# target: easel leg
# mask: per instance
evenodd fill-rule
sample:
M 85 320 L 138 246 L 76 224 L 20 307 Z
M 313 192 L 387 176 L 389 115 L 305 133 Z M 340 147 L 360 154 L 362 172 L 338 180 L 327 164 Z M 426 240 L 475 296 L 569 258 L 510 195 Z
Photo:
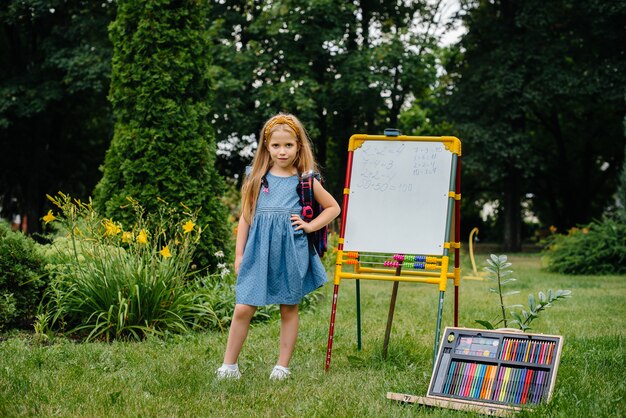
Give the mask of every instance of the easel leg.
M 442 319 L 443 304 L 444 300 L 444 296 L 445 292 L 440 290 L 438 312 L 436 332 L 435 333 L 434 349 L 433 366 L 433 370 L 435 365 L 438 352 L 438 348 L 440 336 L 440 331 Z
M 358 351 L 360 351 L 362 347 L 361 328 L 361 321 L 360 298 L 360 280 L 356 280 L 356 304 L 357 326 L 357 347 Z
M 385 360 L 387 356 L 388 346 L 390 335 L 393 319 L 395 308 L 397 294 L 399 283 L 398 281 L 394 281 L 390 305 L 389 309 L 387 325 L 386 328 L 382 355 Z
M 459 286 L 455 284 L 454 289 L 454 326 L 458 328 L 458 304 L 459 290 Z
M 325 371 L 328 371 L 330 365 L 334 332 L 335 319 L 339 287 L 339 285 L 335 283 L 334 289 L 332 306 L 331 313 L 327 351 L 325 367 Z

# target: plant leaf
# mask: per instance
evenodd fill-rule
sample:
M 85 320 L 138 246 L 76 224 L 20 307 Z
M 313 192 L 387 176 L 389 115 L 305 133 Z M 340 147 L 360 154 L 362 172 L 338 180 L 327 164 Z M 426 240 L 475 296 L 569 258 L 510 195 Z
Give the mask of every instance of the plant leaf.
M 536 309 L 536 302 L 533 294 L 529 294 L 528 297 L 528 304 L 531 311 L 535 311 Z
M 489 321 L 481 320 L 476 320 L 474 321 L 481 325 L 487 329 L 491 330 L 495 329 L 494 325 L 492 325 Z
M 521 293 L 519 292 L 521 291 L 513 290 L 511 291 L 510 291 L 503 293 L 503 296 L 509 296 L 517 294 Z
M 542 304 L 545 304 L 547 300 L 546 296 L 542 291 L 538 292 L 539 300 Z
M 522 318 L 519 314 L 519 313 L 515 311 L 511 311 L 510 313 L 513 318 L 515 321 L 520 323 L 523 322 Z

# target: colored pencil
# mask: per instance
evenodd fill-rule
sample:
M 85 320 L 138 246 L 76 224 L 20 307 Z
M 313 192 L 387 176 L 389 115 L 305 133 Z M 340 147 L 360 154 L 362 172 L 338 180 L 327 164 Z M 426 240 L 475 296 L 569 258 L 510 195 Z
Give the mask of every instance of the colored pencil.
M 527 343 L 526 352 L 524 357 L 524 361 L 527 362 L 529 361 L 529 356 L 531 344 L 532 343 L 531 341 L 527 341 Z
M 462 367 L 463 368 L 464 363 L 460 362 L 456 362 L 456 366 L 452 380 L 449 394 L 454 395 L 456 394 L 456 387 L 458 386 L 458 382 Z
M 524 388 L 522 391 L 522 404 L 526 404 L 526 398 L 528 398 L 528 391 L 530 388 L 530 381 L 532 380 L 533 374 L 533 369 L 527 369 L 526 375 L 526 379 L 524 381 Z
M 468 378 L 466 382 L 466 385 L 464 389 L 463 396 L 466 397 L 470 396 L 471 388 L 473 380 L 474 380 L 476 367 L 476 363 L 471 363 L 469 370 Z
M 462 386 L 463 388 L 463 381 L 467 375 L 467 365 L 468 364 L 463 361 L 461 363 L 461 370 L 459 370 L 459 375 L 457 381 L 456 387 L 454 389 L 454 394 L 458 396 L 461 392 Z
M 519 375 L 519 379 L 515 396 L 514 401 L 515 404 L 519 404 L 521 401 L 521 397 L 523 389 L 525 378 L 527 371 L 526 367 L 519 370 L 520 371 Z
M 448 394 L 449 389 L 452 376 L 456 367 L 456 362 L 452 360 L 450 367 L 448 371 L 447 376 L 442 393 L 447 394 Z
M 505 393 L 506 393 L 506 387 L 507 389 L 510 373 L 510 369 L 506 367 L 505 366 L 502 381 L 500 389 L 498 396 L 498 400 L 501 402 L 503 401 Z

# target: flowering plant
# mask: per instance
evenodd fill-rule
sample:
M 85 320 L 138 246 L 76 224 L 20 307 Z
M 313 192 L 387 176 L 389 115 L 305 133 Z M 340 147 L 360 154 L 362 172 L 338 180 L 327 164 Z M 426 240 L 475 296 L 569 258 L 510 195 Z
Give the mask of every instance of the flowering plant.
M 93 208 L 92 202 L 82 202 L 62 193 L 47 198 L 59 209 L 57 213 L 50 211 L 43 219 L 45 223 L 55 225 L 58 232 L 50 248 L 49 267 L 52 276 L 43 307 L 51 325 L 84 336 L 88 340 L 122 338 L 140 339 L 147 335 L 186 330 L 198 323 L 197 317 L 208 314 L 194 302 L 193 286 L 190 286 L 191 260 L 202 231 L 196 223 L 197 213 L 182 205 L 174 207 L 161 199 L 158 213 L 147 214 L 138 202 L 128 197 L 126 209 L 134 212 L 134 224 L 125 226 L 114 220 L 101 218 Z

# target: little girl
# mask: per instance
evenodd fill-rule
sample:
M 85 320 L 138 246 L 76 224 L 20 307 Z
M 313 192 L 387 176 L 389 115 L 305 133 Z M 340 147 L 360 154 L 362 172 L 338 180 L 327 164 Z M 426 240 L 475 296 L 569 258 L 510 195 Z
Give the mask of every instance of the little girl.
M 325 271 L 315 250 L 309 246 L 306 234 L 320 229 L 337 217 L 340 211 L 339 205 L 318 181 L 314 180 L 314 199 L 325 209 L 308 224 L 299 216 L 302 209 L 297 191 L 300 174 L 316 169 L 309 139 L 301 123 L 294 115 L 278 114 L 267 121 L 261 131 L 259 145 L 252 164 L 252 170 L 242 186 L 242 210 L 237 231 L 235 269 L 238 276 L 236 288 L 236 304 L 231 325 L 223 365 L 216 371 L 219 378 L 240 378 L 237 360 L 248 333 L 250 322 L 258 306 L 270 304 L 280 304 L 281 323 L 279 357 L 269 379 L 283 380 L 290 375 L 288 366 L 295 346 L 299 323 L 298 305 L 303 296 L 322 286 L 327 280 Z

